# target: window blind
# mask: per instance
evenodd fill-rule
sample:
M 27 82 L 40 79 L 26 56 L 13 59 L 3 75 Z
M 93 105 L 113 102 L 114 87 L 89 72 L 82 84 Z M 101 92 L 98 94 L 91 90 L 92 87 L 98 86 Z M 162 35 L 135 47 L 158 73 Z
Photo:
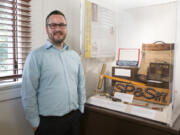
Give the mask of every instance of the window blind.
M 30 18 L 31 20 L 30 13 L 30 0 L 0 0 L 0 83 L 12 82 L 13 81 L 18 81 L 22 76 L 23 67 L 25 62 L 26 57 L 30 51 L 31 49 L 31 33 Z

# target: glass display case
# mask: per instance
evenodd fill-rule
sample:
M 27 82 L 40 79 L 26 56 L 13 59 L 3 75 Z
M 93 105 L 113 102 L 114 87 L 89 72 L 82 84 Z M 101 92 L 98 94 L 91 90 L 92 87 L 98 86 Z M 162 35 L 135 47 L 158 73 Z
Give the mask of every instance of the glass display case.
M 180 50 L 179 45 L 180 39 L 178 35 L 180 34 L 180 11 L 179 7 L 180 5 L 179 1 L 173 0 L 141 1 L 127 4 L 125 1 L 110 3 L 104 0 L 100 2 L 96 0 L 85 0 L 83 3 L 85 8 L 83 9 L 84 21 L 83 25 L 84 31 L 83 40 L 84 54 L 85 58 L 91 59 L 92 58 L 100 59 L 110 57 L 114 58 L 112 62 L 100 61 L 101 66 L 97 74 L 98 78 L 96 81 L 97 87 L 96 91 L 87 99 L 87 103 L 109 109 L 152 120 L 172 126 L 179 115 L 180 111 L 180 100 L 179 102 L 180 91 L 178 82 L 180 78 L 178 69 L 180 65 L 178 61 L 178 53 Z M 87 92 L 91 90 L 88 88 Z

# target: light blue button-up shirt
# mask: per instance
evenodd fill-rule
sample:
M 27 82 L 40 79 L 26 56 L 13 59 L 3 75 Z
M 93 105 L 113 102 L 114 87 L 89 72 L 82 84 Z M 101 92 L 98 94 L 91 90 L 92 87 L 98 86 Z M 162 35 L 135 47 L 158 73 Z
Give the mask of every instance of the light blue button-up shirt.
M 65 44 L 64 48 L 61 50 L 58 49 L 48 41 L 47 41 L 45 45 L 31 52 L 29 56 L 27 57 L 24 68 L 21 94 L 23 106 L 27 120 L 31 123 L 33 127 L 38 127 L 40 120 L 38 115 L 49 116 L 62 116 L 74 110 L 79 109 L 83 114 L 84 110 L 84 104 L 86 99 L 85 94 L 85 82 L 83 69 L 80 57 L 75 51 L 69 49 L 69 46 Z

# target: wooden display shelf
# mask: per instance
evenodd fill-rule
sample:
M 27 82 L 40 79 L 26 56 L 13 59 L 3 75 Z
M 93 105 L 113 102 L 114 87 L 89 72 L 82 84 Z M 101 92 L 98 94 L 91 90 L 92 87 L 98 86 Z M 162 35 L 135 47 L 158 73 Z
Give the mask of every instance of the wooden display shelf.
M 176 121 L 173 127 L 169 127 L 168 125 L 161 123 L 142 118 L 130 115 L 125 113 L 113 111 L 111 110 L 95 106 L 96 105 L 86 104 L 85 107 L 85 112 L 82 117 L 81 124 L 81 134 L 79 135 L 180 135 L 179 128 L 180 130 L 180 118 Z

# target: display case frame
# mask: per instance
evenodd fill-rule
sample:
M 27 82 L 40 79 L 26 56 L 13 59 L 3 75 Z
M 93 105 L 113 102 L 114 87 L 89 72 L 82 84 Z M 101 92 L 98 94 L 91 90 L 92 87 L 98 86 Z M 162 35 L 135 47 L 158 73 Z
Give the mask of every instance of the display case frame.
M 170 1 L 170 2 L 147 5 L 144 7 L 138 7 L 131 9 L 123 10 L 125 9 L 120 10 L 116 15 L 120 15 L 118 21 L 121 21 L 120 24 L 116 23 L 117 25 L 115 31 L 117 30 L 118 36 L 116 47 L 116 60 L 112 60 L 114 64 L 109 65 L 107 70 L 113 73 L 112 68 L 116 67 L 127 70 L 127 69 L 131 70 L 129 75 L 125 77 L 120 75 L 119 76 L 114 74 L 109 75 L 105 74 L 101 75 L 101 68 L 97 75 L 101 80 L 105 78 L 105 82 L 108 80 L 112 80 L 113 83 L 107 84 L 112 81 L 108 81 L 101 89 L 96 89 L 93 95 L 87 98 L 87 103 L 102 107 L 116 111 L 122 112 L 131 115 L 144 118 L 158 122 L 166 124 L 171 127 L 172 127 L 180 113 L 180 111 L 177 96 L 180 92 L 178 88 L 177 80 L 179 79 L 176 74 L 178 64 L 177 61 L 178 44 L 177 31 L 178 23 L 177 21 L 179 9 L 179 1 Z M 143 64 L 143 61 L 147 63 L 149 56 L 144 59 L 145 45 L 155 44 L 158 46 L 169 45 L 167 44 L 173 45 L 173 48 L 169 48 L 168 56 L 163 54 L 164 59 L 166 57 L 169 61 L 160 59 L 158 55 L 154 58 L 150 58 L 150 62 L 148 63 L 148 67 L 146 67 L 146 74 L 143 74 L 139 71 Z M 137 48 L 141 51 L 140 56 L 140 60 L 138 57 L 138 66 L 120 66 L 115 64 L 118 58 L 118 48 L 128 48 L 130 49 Z M 134 94 L 131 94 L 120 89 L 120 91 L 114 90 L 114 82 L 121 82 L 120 86 L 128 88 L 126 85 L 133 84 L 135 88 L 147 90 L 148 95 L 146 98 L 150 98 L 156 93 L 156 101 L 144 100 L 145 98 L 135 98 Z M 167 15 L 172 19 L 165 23 L 164 26 L 160 27 L 161 23 L 167 20 L 166 13 L 170 13 Z M 140 29 L 138 34 L 138 31 L 134 32 L 136 28 L 132 27 L 137 25 Z M 167 99 L 163 98 L 162 93 L 168 93 Z M 154 52 L 157 54 L 164 53 L 161 47 L 161 50 Z M 115 97 L 114 98 L 115 92 L 119 92 L 123 94 Z M 157 14 L 155 12 L 162 10 L 167 12 L 165 13 L 161 12 Z M 138 71 L 134 72 L 130 69 L 137 68 Z M 164 29 L 169 30 L 169 33 L 161 31 Z M 143 21 L 141 26 L 137 23 Z M 163 100 L 167 100 L 167 102 L 163 104 Z M 150 25 L 151 30 L 146 26 Z M 146 15 L 150 15 L 152 17 L 147 17 Z M 155 24 L 159 26 L 160 28 L 156 27 Z M 151 56 L 155 56 L 153 52 Z M 126 102 L 125 98 L 129 98 Z M 146 86 L 141 86 L 142 83 Z M 152 35 L 155 33 L 156 37 Z M 165 70 L 166 66 L 169 68 Z M 141 12 L 145 10 L 145 13 Z M 86 27 L 84 33 L 86 33 Z M 115 78 L 121 78 L 118 80 Z M 139 85 L 135 85 L 136 82 Z M 158 100 L 162 100 L 159 103 Z M 155 69 L 156 72 L 152 71 Z M 166 10 L 168 8 L 169 12 Z M 128 41 L 124 39 L 129 39 Z M 128 95 L 123 95 L 124 93 Z M 147 89 L 149 88 L 149 92 Z M 136 97 L 140 95 L 136 95 Z M 127 90 L 131 91 L 130 89 Z

